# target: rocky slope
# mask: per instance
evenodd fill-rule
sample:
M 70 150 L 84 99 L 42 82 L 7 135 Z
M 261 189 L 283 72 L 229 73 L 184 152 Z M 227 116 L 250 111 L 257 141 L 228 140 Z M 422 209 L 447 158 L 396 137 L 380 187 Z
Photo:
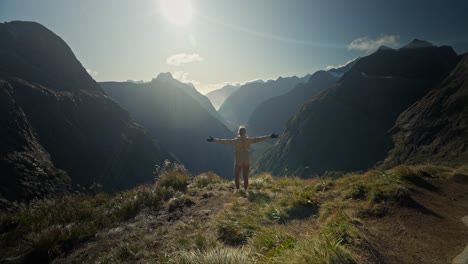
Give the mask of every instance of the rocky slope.
M 149 83 L 139 84 L 124 82 L 104 82 L 100 84 L 107 93 L 124 107 L 156 137 L 161 140 L 161 144 L 168 149 L 190 170 L 195 173 L 206 171 L 214 171 L 224 177 L 231 177 L 233 169 L 233 151 L 231 147 L 214 144 L 208 144 L 205 139 L 210 135 L 221 138 L 231 138 L 235 135 L 222 123 L 214 117 L 180 86 L 186 85 L 173 79 L 168 82 L 167 78 L 173 78 L 167 74 L 161 74 Z
M 458 62 L 457 54 L 449 47 L 425 47 L 395 50 L 387 48 L 383 48 L 372 54 L 359 60 L 348 73 L 344 75 L 336 85 L 307 103 L 288 123 L 285 131 L 277 144 L 260 158 L 257 163 L 257 171 L 271 171 L 276 174 L 294 174 L 307 176 L 326 171 L 343 171 L 362 170 L 370 167 L 385 158 L 392 145 L 391 137 L 388 132 L 394 125 L 399 114 L 405 110 L 443 80 Z
M 73 185 L 88 187 L 94 183 L 102 184 L 105 190 L 112 190 L 130 187 L 152 179 L 153 165 L 160 164 L 166 159 L 174 159 L 171 155 L 160 147 L 147 131 L 133 121 L 129 114 L 116 103 L 105 95 L 101 87 L 94 81 L 74 55 L 72 51 L 62 39 L 38 23 L 17 21 L 0 24 L 0 80 L 2 80 L 2 100 L 6 100 L 9 106 L 2 106 L 1 116 L 10 123 L 20 127 L 15 132 L 15 126 L 1 126 L 2 142 L 12 142 L 19 139 L 26 143 L 9 145 L 8 153 L 2 152 L 1 160 L 7 160 L 12 167 L 27 166 L 28 170 L 3 171 L 3 166 L 0 174 L 7 179 L 1 189 L 14 190 L 21 187 L 13 186 L 26 177 L 38 187 L 31 187 L 40 191 L 48 186 L 47 181 L 59 182 L 56 187 L 64 186 L 70 175 Z M 15 153 L 20 153 L 23 157 L 18 158 L 18 163 L 10 157 Z M 40 176 L 44 177 L 41 170 L 51 178 L 42 183 Z M 38 173 L 28 173 L 34 169 Z
M 389 156 L 384 163 L 389 166 L 405 163 L 411 164 L 428 162 L 445 164 L 450 165 L 459 165 L 468 163 L 468 55 L 465 55 L 456 67 L 444 81 L 400 115 L 393 130 L 395 146 Z
M 23 111 L 13 98 L 13 88 L 8 82 L 0 81 L 0 139 L 0 170 L 1 174 L 0 181 L 0 199 L 6 199 L 0 203 L 0 208 L 7 205 L 8 201 L 25 201 L 37 197 L 66 193 L 70 188 L 70 179 L 67 173 L 55 167 L 53 163 L 50 161 L 49 154 L 40 144 L 36 134 Z

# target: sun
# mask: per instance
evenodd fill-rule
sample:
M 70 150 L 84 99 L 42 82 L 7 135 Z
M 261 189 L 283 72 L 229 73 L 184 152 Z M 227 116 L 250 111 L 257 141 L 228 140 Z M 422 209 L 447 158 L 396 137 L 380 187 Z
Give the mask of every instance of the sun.
M 171 23 L 176 25 L 185 26 L 189 25 L 191 21 L 193 13 L 192 2 L 191 0 L 160 0 L 160 8 L 161 12 L 166 19 Z

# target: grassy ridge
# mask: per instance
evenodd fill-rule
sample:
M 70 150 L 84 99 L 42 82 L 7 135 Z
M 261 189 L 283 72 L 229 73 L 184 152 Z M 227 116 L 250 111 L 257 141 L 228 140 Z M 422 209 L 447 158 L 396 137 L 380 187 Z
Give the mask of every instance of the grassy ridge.
M 375 255 L 372 245 L 368 240 L 361 219 L 385 217 L 395 207 L 414 204 L 407 186 L 413 185 L 436 188 L 424 180 L 424 176 L 447 178 L 457 173 L 455 169 L 438 166 L 402 166 L 383 171 L 374 170 L 362 174 L 352 173 L 336 178 L 301 179 L 293 177 L 274 178 L 267 174 L 256 175 L 251 180 L 250 191 L 233 194 L 232 188 L 233 184 L 212 173 L 206 173 L 192 177 L 182 167 L 167 164 L 158 175 L 158 183 L 154 185 L 145 185 L 117 194 L 73 195 L 56 199 L 36 200 L 27 205 L 20 205 L 13 211 L 0 213 L 0 259 L 14 261 L 49 261 L 72 252 L 78 246 L 101 239 L 111 230 L 127 225 L 125 235 L 119 238 L 118 246 L 104 249 L 92 260 L 104 263 L 156 261 L 166 263 L 354 263 L 372 259 Z M 209 217 L 202 219 L 197 217 L 199 212 L 187 212 L 182 209 L 193 206 L 200 211 L 205 209 L 202 204 L 211 199 L 218 199 L 219 203 L 210 207 Z M 178 214 L 180 220 L 169 223 L 151 222 L 152 216 Z M 141 226 L 152 225 L 151 232 Z M 135 223 L 128 228 L 129 221 Z

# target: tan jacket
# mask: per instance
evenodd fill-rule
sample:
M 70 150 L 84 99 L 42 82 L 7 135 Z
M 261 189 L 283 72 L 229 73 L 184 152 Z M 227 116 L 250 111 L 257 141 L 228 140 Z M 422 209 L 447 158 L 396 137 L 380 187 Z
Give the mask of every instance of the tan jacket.
M 268 135 L 264 136 L 251 138 L 244 136 L 239 136 L 233 139 L 221 139 L 215 138 L 214 141 L 215 142 L 222 144 L 229 144 L 234 146 L 235 150 L 235 164 L 238 165 L 249 165 L 250 163 L 250 145 L 256 143 L 263 141 L 272 137 Z

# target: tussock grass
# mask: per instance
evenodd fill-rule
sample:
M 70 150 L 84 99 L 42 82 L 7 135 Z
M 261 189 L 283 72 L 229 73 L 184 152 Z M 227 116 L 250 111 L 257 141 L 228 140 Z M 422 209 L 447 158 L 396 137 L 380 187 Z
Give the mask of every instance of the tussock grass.
M 218 264 L 222 263 L 229 264 L 250 264 L 254 263 L 248 249 L 240 248 L 228 248 L 216 248 L 205 251 L 185 251 L 177 252 L 173 258 L 168 263 L 187 264 Z
M 190 174 L 186 168 L 182 165 L 177 163 L 172 163 L 166 160 L 162 167 L 158 167 L 155 172 L 156 176 L 155 178 L 157 183 L 157 187 L 164 187 L 168 188 L 170 187 L 177 191 L 186 191 L 187 187 L 190 176 Z
M 263 227 L 257 232 L 249 239 L 249 246 L 255 249 L 256 254 L 261 254 L 262 258 L 269 259 L 281 255 L 284 250 L 293 249 L 297 241 L 297 238 L 276 226 L 270 227 Z
M 23 261 L 36 260 L 40 262 L 48 262 L 64 252 L 96 236 L 99 231 L 112 227 L 121 222 L 130 220 L 140 213 L 143 209 L 157 210 L 162 207 L 164 200 L 168 200 L 178 193 L 173 188 L 184 189 L 188 178 L 188 174 L 183 174 L 183 168 L 167 164 L 162 171 L 161 178 L 165 179 L 163 184 L 151 185 L 142 185 L 130 190 L 114 194 L 105 194 L 101 193 L 93 196 L 76 194 L 54 199 L 33 200 L 28 204 L 19 205 L 18 210 L 0 213 L 0 260 L 6 258 L 14 258 Z M 177 198 L 185 205 L 190 203 L 189 198 L 178 196 Z
M 203 173 L 192 178 L 185 168 L 176 164 L 167 163 L 157 171 L 157 182 L 153 185 L 143 185 L 127 191 L 113 194 L 100 193 L 93 196 L 71 195 L 58 199 L 36 200 L 27 205 L 21 205 L 17 211 L 0 213 L 0 260 L 11 257 L 23 262 L 33 259 L 40 262 L 49 262 L 58 256 L 69 252 L 78 245 L 105 234 L 105 230 L 115 230 L 124 227 L 112 246 L 90 262 L 109 263 L 149 262 L 170 263 L 355 263 L 365 253 L 361 252 L 372 246 L 363 233 L 361 218 L 383 217 L 411 199 L 409 190 L 415 186 L 437 191 L 430 183 L 430 178 L 436 178 L 461 181 L 467 180 L 468 166 L 455 169 L 435 165 L 400 166 L 387 170 L 373 170 L 363 173 L 350 173 L 334 177 L 325 177 L 306 180 L 294 177 L 275 178 L 268 174 L 255 175 L 251 180 L 251 191 L 227 195 L 232 189 L 233 183 L 222 179 L 214 173 Z M 186 207 L 193 205 L 194 201 L 199 205 L 206 201 L 208 213 L 197 212 L 195 207 L 188 209 L 191 213 L 190 217 L 184 216 Z M 221 204 L 209 199 L 226 199 Z M 145 223 L 141 228 L 134 223 Z M 151 215 L 158 221 L 148 219 Z M 211 208 L 215 203 L 219 208 Z
M 266 189 L 270 187 L 273 181 L 273 176 L 272 178 L 271 174 L 263 173 L 261 174 L 256 175 L 250 179 L 250 185 L 249 183 L 250 188 L 258 190 Z
M 327 237 L 336 241 L 340 241 L 344 244 L 359 244 L 359 233 L 355 226 L 354 227 L 353 221 L 350 216 L 343 211 L 339 210 L 334 214 L 326 220 L 324 227 L 322 228 L 322 232 Z
M 334 240 L 324 235 L 320 235 L 318 236 L 305 239 L 298 242 L 294 248 L 282 252 L 282 254 L 274 258 L 268 260 L 266 263 L 280 263 L 284 264 L 288 263 L 309 264 L 307 263 L 328 264 L 349 264 L 356 263 L 355 258 L 352 253 L 343 246 L 341 240 Z
M 190 206 L 194 204 L 194 203 L 191 198 L 184 194 L 180 192 L 176 192 L 172 198 L 168 200 L 168 207 L 169 211 L 174 211 L 174 210 L 183 208 L 185 206 Z
M 50 199 L 33 201 L 27 206 L 21 207 L 17 212 L 1 216 L 2 225 L 13 225 L 17 227 L 0 235 L 0 256 L 27 258 L 33 256 L 41 260 L 48 260 L 59 254 L 64 250 L 94 236 L 97 230 L 110 225 L 114 221 L 115 217 L 109 216 L 104 212 L 96 209 L 94 200 L 83 196 L 68 196 L 61 199 Z
M 307 188 L 293 190 L 293 192 L 287 195 L 283 195 L 280 200 L 280 205 L 284 206 L 285 210 L 288 215 L 290 219 L 302 219 L 318 214 L 319 208 L 319 204 L 316 199 L 314 195 L 314 190 L 309 187 L 305 187 Z
M 217 221 L 218 239 L 228 245 L 238 246 L 247 243 L 248 238 L 252 236 L 255 231 L 259 229 L 262 223 L 266 220 L 260 209 L 260 207 L 254 204 L 243 204 L 238 200 L 234 200 L 231 206 L 222 212 Z
M 198 188 L 202 188 L 215 184 L 223 182 L 223 179 L 216 174 L 212 172 L 208 172 L 206 173 L 200 174 L 194 177 L 193 184 L 194 186 Z

